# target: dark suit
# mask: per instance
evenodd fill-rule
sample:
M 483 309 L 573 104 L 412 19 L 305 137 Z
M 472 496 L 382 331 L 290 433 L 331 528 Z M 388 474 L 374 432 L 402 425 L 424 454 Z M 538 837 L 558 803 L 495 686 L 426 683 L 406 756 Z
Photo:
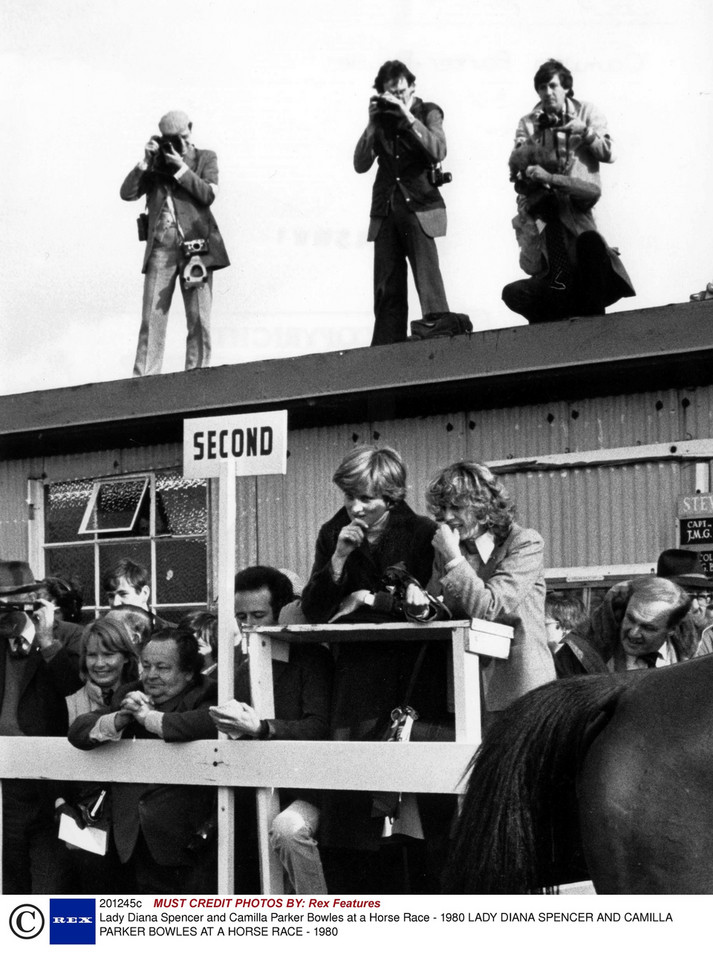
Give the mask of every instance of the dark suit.
M 314 740 L 327 739 L 329 731 L 329 711 L 333 665 L 330 653 L 320 645 L 301 647 L 292 643 L 289 652 L 289 661 L 273 661 L 273 690 L 276 719 L 266 719 L 268 730 L 265 739 L 284 740 Z M 234 698 L 240 702 L 251 703 L 248 661 L 243 661 L 235 671 Z
M 213 884 L 211 850 L 198 862 L 186 849 L 199 828 L 213 813 L 215 794 L 213 789 L 195 786 L 136 783 L 114 783 L 111 788 L 112 825 L 115 845 L 122 863 L 131 862 L 136 872 L 138 892 L 154 893 L 165 892 L 175 883 L 174 892 L 207 890 L 205 883 Z M 208 712 L 208 706 L 216 703 L 216 688 L 213 680 L 201 679 L 186 686 L 177 696 L 153 708 L 163 713 L 163 738 L 167 743 L 216 738 L 217 732 Z M 116 693 L 110 709 L 82 715 L 75 720 L 69 731 L 69 740 L 76 748 L 88 750 L 102 745 L 89 736 L 100 715 L 117 709 L 128 692 L 141 688 L 140 682 L 123 687 Z M 122 732 L 122 739 L 158 739 L 138 722 L 131 722 Z M 142 889 L 149 883 L 152 889 Z
M 416 121 L 410 126 L 404 118 L 387 117 L 377 121 L 377 130 L 372 140 L 364 131 L 355 149 L 354 166 L 357 173 L 367 172 L 377 158 L 378 168 L 373 190 L 368 241 L 374 241 L 374 301 L 375 323 L 372 346 L 406 340 L 408 313 L 406 259 L 410 263 L 423 315 L 449 310 L 439 266 L 434 237 L 445 236 L 447 221 L 444 202 L 437 188 L 430 183 L 428 176 L 430 166 L 446 157 L 446 142 L 442 124 L 443 112 L 437 105 L 414 98 L 410 110 Z
M 202 258 L 209 271 L 209 281 L 187 290 L 181 283 L 188 327 L 186 347 L 186 369 L 208 365 L 210 358 L 210 313 L 212 298 L 212 271 L 228 266 L 229 260 L 218 227 L 210 209 L 218 182 L 218 168 L 216 154 L 211 151 L 191 148 L 183 159 L 188 168 L 178 180 L 172 176 L 134 168 L 125 179 L 120 190 L 121 199 L 132 201 L 146 195 L 148 212 L 148 236 L 143 264 L 145 278 L 142 320 L 133 375 L 160 373 L 163 358 L 166 325 L 175 282 L 185 261 L 180 252 L 181 240 L 208 239 L 208 253 Z M 166 201 L 171 196 L 175 217 Z
M 65 845 L 58 841 L 54 815 L 55 782 L 40 780 L 4 780 L 3 785 L 3 892 L 7 894 L 43 893 L 52 894 L 72 892 L 71 866 Z M 5 707 L 0 734 L 23 736 L 65 736 L 67 731 L 67 710 L 64 698 L 82 685 L 79 675 L 79 650 L 82 627 L 60 621 L 55 623 L 54 636 L 59 645 L 43 654 L 35 644 L 26 660 L 11 660 L 5 650 L 0 657 L 0 710 Z M 8 713 L 7 704 L 14 702 L 14 708 Z
M 273 661 L 273 691 L 276 718 L 266 720 L 265 739 L 288 740 L 311 740 L 328 739 L 333 665 L 330 653 L 320 645 L 301 646 L 289 644 L 289 661 Z M 320 797 L 318 791 L 302 790 L 296 794 L 289 790 L 280 790 L 282 813 L 272 822 L 270 839 L 298 893 L 326 892 L 321 875 L 321 865 L 314 838 L 314 830 L 304 820 L 295 827 L 295 812 L 291 805 L 296 799 L 318 808 Z M 235 836 L 235 893 L 252 892 L 259 886 L 254 790 L 240 787 L 235 792 L 236 829 Z M 244 661 L 235 671 L 234 698 L 241 702 L 252 703 L 248 662 Z M 316 889 L 309 886 L 317 875 L 323 884 Z

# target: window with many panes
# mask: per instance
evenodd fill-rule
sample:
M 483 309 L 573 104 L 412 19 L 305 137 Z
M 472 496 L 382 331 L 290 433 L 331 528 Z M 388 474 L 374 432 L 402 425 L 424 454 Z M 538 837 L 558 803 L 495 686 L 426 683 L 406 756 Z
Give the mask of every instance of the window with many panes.
M 185 478 L 175 469 L 117 477 L 48 483 L 45 488 L 45 575 L 78 580 L 81 585 L 86 613 L 90 615 L 108 604 L 101 585 L 103 575 L 122 558 L 129 558 L 147 568 L 151 579 L 151 603 L 165 619 L 174 620 L 187 610 L 205 606 L 207 594 L 207 493 L 205 481 Z

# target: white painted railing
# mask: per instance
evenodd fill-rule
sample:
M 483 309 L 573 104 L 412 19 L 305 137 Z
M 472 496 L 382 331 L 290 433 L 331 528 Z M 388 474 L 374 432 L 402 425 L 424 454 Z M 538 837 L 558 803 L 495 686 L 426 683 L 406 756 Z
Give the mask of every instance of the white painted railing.
M 507 658 L 512 631 L 508 627 L 477 620 L 430 624 L 331 625 L 260 628 L 247 637 L 253 705 L 260 717 L 274 717 L 272 670 L 273 644 L 314 642 L 345 643 L 355 640 L 423 642 L 427 634 L 434 642 L 450 643 L 453 656 L 453 700 L 455 707 L 455 742 L 403 743 L 303 741 L 232 741 L 223 739 L 176 744 L 147 740 L 113 743 L 91 752 L 78 751 L 62 738 L 0 738 L 0 778 L 165 783 L 213 786 L 218 788 L 218 830 L 219 836 L 218 893 L 232 893 L 234 836 L 233 787 L 256 787 L 260 864 L 263 892 L 280 893 L 284 887 L 281 867 L 268 845 L 268 827 L 279 808 L 279 788 L 459 794 L 463 788 L 462 775 L 481 737 L 479 655 Z

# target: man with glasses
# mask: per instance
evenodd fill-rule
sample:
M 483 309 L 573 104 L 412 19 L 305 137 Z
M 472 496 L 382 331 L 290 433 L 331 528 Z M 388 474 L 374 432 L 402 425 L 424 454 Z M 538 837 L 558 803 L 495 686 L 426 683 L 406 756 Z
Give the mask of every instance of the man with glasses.
M 130 201 L 146 196 L 147 215 L 139 218 L 139 236 L 147 242 L 142 271 L 145 276 L 141 325 L 133 373 L 138 376 L 161 373 L 168 314 L 176 282 L 179 277 L 187 321 L 185 370 L 208 366 L 211 352 L 210 323 L 213 271 L 230 265 L 222 238 L 210 209 L 218 190 L 218 168 L 216 155 L 213 151 L 197 149 L 191 140 L 192 124 L 184 111 L 170 111 L 159 120 L 160 136 L 152 136 L 145 145 L 143 157 L 127 176 L 120 189 L 122 199 Z

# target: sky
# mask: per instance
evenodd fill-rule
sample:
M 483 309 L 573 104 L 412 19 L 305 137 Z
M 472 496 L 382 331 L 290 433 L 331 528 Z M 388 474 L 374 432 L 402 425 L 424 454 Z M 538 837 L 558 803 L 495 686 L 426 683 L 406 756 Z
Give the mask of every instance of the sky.
M 603 195 L 595 209 L 600 231 L 621 253 L 638 295 L 612 311 L 685 301 L 713 278 L 713 195 L 707 185 L 713 146 L 713 5 L 707 0 L 601 0 L 587 5 L 551 0 L 546 5 L 509 0 L 402 0 L 398 3 L 333 0 L 228 0 L 0 0 L 0 67 L 3 128 L 1 328 L 0 395 L 129 377 L 140 319 L 142 250 L 134 224 L 143 204 L 121 202 L 118 189 L 165 111 L 182 108 L 192 116 L 195 144 L 217 151 L 221 191 L 213 208 L 233 264 L 214 276 L 213 366 L 367 346 L 372 332 L 372 247 L 366 239 L 373 172 L 357 176 L 352 167 L 352 151 L 365 125 L 374 76 L 385 59 L 402 58 L 416 75 L 417 94 L 442 106 L 453 182 L 443 188 L 450 228 L 437 245 L 451 310 L 469 313 L 476 331 L 525 323 L 501 304 L 501 288 L 521 275 L 512 221 L 515 200 L 506 165 L 517 120 L 537 102 L 531 79 L 540 63 L 553 56 L 571 68 L 577 98 L 594 102 L 607 117 L 618 160 L 602 169 Z M 164 372 L 182 370 L 185 339 L 184 311 L 178 292 L 171 313 Z M 409 319 L 421 316 L 412 287 Z

